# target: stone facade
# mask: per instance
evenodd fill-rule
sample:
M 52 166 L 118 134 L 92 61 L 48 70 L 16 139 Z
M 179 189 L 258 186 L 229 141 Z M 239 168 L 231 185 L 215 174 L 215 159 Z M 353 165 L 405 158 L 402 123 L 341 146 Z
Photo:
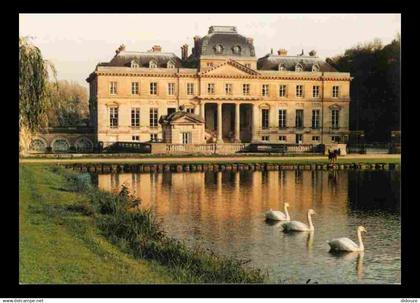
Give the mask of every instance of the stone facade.
M 276 55 L 271 53 L 257 60 L 252 39 L 239 35 L 234 27 L 213 27 L 205 37 L 194 37 L 194 46 L 192 54 L 188 55 L 188 45 L 181 46 L 182 59 L 171 53 L 164 53 L 157 45 L 149 52 L 128 52 L 121 46 L 112 60 L 106 63 L 100 63 L 87 79 L 90 85 L 90 105 L 91 119 L 97 141 L 105 145 L 117 142 L 136 142 L 161 141 L 165 138 L 162 126 L 158 122 L 161 117 L 172 113 L 182 106 L 189 112 L 199 115 L 205 120 L 205 142 L 230 143 L 260 142 L 298 144 L 323 144 L 346 143 L 349 131 L 350 74 L 339 72 L 322 60 L 313 52 L 307 55 L 288 56 L 286 51 L 280 49 Z

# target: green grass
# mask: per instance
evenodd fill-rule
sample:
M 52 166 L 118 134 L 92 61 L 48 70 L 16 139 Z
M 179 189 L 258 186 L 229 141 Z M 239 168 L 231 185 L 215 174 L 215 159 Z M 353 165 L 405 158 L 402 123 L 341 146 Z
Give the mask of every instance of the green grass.
M 93 218 L 67 209 L 68 206 L 86 201 L 86 197 L 82 194 L 70 191 L 62 186 L 67 184 L 63 177 L 54 173 L 44 166 L 34 165 L 20 165 L 19 170 L 20 177 L 19 188 L 19 252 L 20 256 L 19 271 L 19 283 L 155 283 L 169 283 L 177 281 L 166 273 L 166 268 L 154 262 L 135 259 L 131 256 L 122 252 L 115 246 L 109 243 L 104 237 L 100 236 Z

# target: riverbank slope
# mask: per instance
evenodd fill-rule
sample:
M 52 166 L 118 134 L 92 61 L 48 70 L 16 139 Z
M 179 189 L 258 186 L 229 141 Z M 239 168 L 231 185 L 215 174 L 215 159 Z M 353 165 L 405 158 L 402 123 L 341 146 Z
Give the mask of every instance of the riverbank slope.
M 69 211 L 67 207 L 87 199 L 83 194 L 70 191 L 66 188 L 67 183 L 64 177 L 54 173 L 44 166 L 36 165 L 19 165 L 19 281 L 24 284 L 37 283 L 81 283 L 170 283 L 175 281 L 167 275 L 165 267 L 161 266 L 155 262 L 135 259 L 124 253 L 100 236 L 92 218 L 76 212 Z

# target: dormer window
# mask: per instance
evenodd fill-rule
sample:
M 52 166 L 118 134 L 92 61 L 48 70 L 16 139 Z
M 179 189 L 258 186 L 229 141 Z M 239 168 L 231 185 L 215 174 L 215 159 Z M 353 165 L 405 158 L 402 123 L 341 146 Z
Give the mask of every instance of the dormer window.
M 238 45 L 237 45 L 233 47 L 232 50 L 234 54 L 240 54 L 241 52 L 241 47 Z
M 215 46 L 215 53 L 220 54 L 223 52 L 223 46 L 220 44 L 219 44 Z
M 168 61 L 167 66 L 167 68 L 171 69 L 175 68 L 175 64 L 171 61 Z
M 139 64 L 134 60 L 132 60 L 130 64 L 131 68 L 138 68 L 139 66 Z
M 297 64 L 295 67 L 295 71 L 298 72 L 304 71 L 303 70 L 303 68 L 301 64 Z
M 285 71 L 286 69 L 284 65 L 285 64 L 279 64 L 278 69 L 280 71 Z
M 320 69 L 318 65 L 316 64 L 315 63 L 312 67 L 312 72 L 318 72 Z
M 149 62 L 149 68 L 157 68 L 157 64 L 156 61 L 152 60 Z

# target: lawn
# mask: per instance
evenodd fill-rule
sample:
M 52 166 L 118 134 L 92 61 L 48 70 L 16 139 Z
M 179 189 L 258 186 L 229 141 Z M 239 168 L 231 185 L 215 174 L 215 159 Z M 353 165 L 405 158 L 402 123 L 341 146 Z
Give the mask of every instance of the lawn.
M 167 275 L 166 268 L 153 261 L 137 260 L 121 251 L 99 235 L 96 225 L 91 217 L 67 210 L 67 206 L 80 202 L 87 198 L 82 194 L 68 190 L 65 178 L 56 174 L 45 166 L 35 165 L 19 165 L 19 252 L 20 256 L 19 269 L 19 282 L 24 284 L 33 283 L 158 283 L 170 283 L 176 281 L 171 277 Z

